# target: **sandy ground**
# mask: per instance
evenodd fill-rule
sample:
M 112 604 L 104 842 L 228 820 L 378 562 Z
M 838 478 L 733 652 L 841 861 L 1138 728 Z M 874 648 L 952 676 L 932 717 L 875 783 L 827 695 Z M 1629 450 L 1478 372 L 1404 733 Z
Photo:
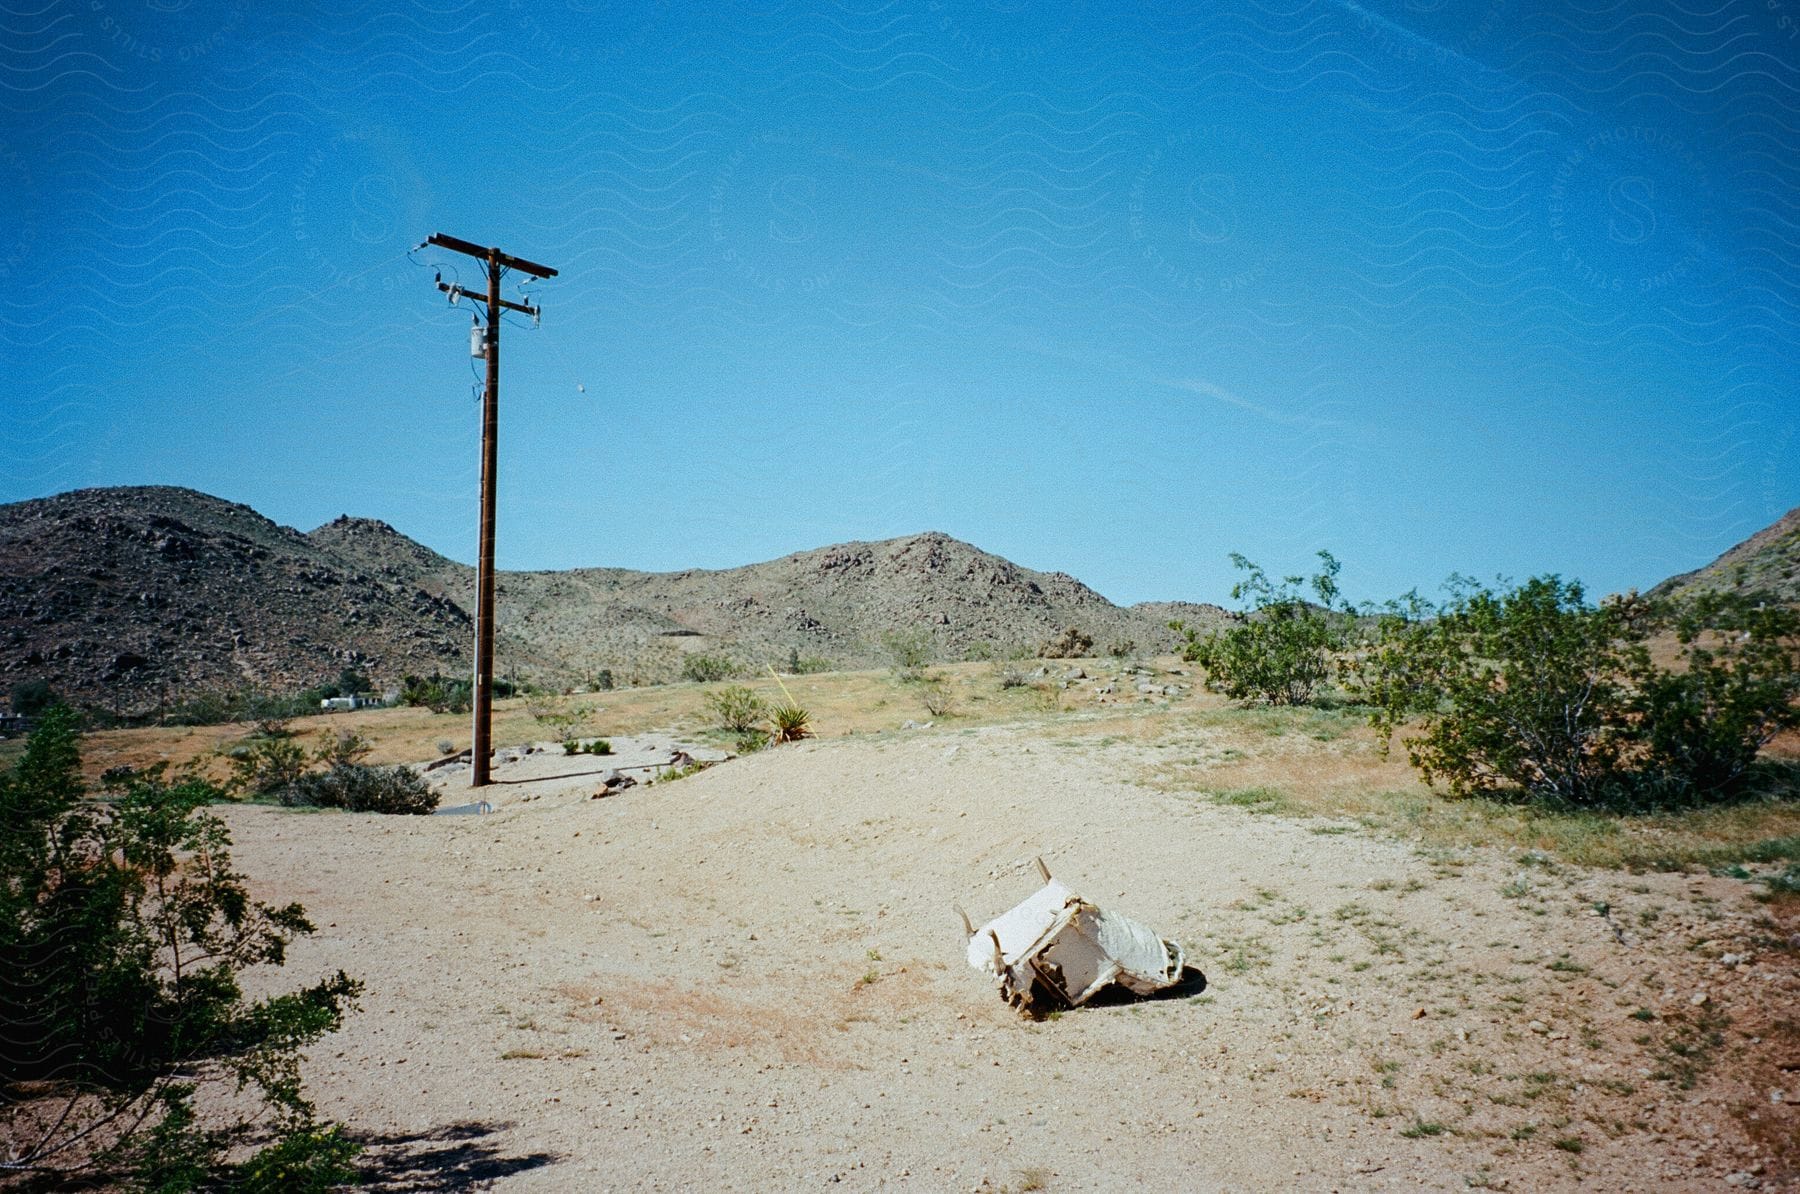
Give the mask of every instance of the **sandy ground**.
M 398 1188 L 1091 1190 L 1680 1189 L 1792 1188 L 1800 1058 L 1767 1056 L 1760 1027 L 1796 1008 L 1795 947 L 1744 883 L 1724 878 L 1589 872 L 1486 851 L 1430 852 L 1339 825 L 1260 816 L 1139 784 L 1157 749 L 1140 743 L 1075 747 L 1029 727 L 987 726 L 794 744 L 596 801 L 597 773 L 626 761 L 535 755 L 497 770 L 490 815 L 404 818 L 231 807 L 236 860 L 269 898 L 301 900 L 320 930 L 294 948 L 281 985 L 341 967 L 367 984 L 361 1010 L 313 1052 L 307 1080 L 322 1112 L 367 1134 L 374 1178 Z M 965 967 L 958 903 L 980 923 L 1035 890 L 1034 856 L 1085 896 L 1178 940 L 1206 977 L 1168 999 L 1088 1008 L 1033 1022 L 1001 1005 L 986 977 Z

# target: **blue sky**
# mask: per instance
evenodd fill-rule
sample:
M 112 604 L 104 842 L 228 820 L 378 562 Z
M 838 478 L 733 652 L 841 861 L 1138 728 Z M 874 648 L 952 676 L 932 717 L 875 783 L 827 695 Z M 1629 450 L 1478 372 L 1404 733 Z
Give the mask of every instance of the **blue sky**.
M 1033 567 L 1071 571 L 1117 601 L 1225 598 L 1233 550 L 1284 572 L 1331 548 L 1359 600 L 1435 585 L 1449 572 L 1576 575 L 1597 592 L 1644 585 L 1703 562 L 1799 503 L 1800 5 L 1784 0 L 1532 5 L 1505 0 L 1190 5 L 969 2 L 699 5 L 567 2 L 289 8 L 237 0 L 13 0 L 0 20 L 0 345 L 8 377 L 0 501 L 95 485 L 177 483 L 239 501 L 304 530 L 345 512 L 384 519 L 448 556 L 474 558 L 478 431 L 465 308 L 446 307 L 433 269 L 478 284 L 471 262 L 410 247 L 439 230 L 560 268 L 536 293 L 544 324 L 504 332 L 499 561 L 504 568 L 728 566 L 833 542 L 939 529 Z

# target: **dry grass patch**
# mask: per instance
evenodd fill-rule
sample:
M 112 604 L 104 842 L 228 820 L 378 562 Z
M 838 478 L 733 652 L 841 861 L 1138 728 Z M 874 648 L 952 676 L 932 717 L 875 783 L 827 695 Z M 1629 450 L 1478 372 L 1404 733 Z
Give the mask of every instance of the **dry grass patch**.
M 1662 870 L 1800 861 L 1800 801 L 1773 797 L 1705 808 L 1644 814 L 1548 809 L 1536 805 L 1483 798 L 1451 799 L 1420 783 L 1397 749 L 1383 756 L 1380 738 L 1347 710 L 1240 709 L 1216 707 L 1181 713 L 1148 714 L 1111 730 L 1147 742 L 1158 725 L 1166 731 L 1158 759 L 1145 773 L 1152 786 L 1255 812 L 1350 821 L 1435 848 L 1478 846 L 1537 851 L 1572 864 L 1630 870 Z

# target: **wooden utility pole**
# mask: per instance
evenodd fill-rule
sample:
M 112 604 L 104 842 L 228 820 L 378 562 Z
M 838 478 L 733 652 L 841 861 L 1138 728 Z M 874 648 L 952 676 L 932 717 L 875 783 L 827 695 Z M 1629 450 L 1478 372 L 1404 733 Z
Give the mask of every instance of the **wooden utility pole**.
M 472 788 L 489 784 L 491 746 L 491 705 L 494 667 L 495 551 L 500 315 L 508 309 L 538 318 L 540 309 L 500 298 L 500 281 L 504 272 L 511 269 L 543 280 L 556 276 L 557 270 L 443 234 L 433 234 L 423 243 L 465 254 L 484 263 L 488 286 L 485 296 L 437 278 L 438 289 L 449 295 L 452 305 L 462 296 L 485 304 L 487 317 L 482 353 L 487 364 L 483 404 L 479 551 L 477 586 L 476 639 L 472 696 L 473 723 L 471 753 Z

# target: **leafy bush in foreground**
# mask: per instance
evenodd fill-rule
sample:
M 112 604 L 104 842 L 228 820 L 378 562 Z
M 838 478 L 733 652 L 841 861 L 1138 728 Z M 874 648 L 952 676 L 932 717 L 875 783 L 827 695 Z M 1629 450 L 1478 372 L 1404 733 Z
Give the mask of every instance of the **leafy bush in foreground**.
M 1510 789 L 1572 805 L 1722 798 L 1741 786 L 1759 749 L 1780 730 L 1800 723 L 1800 615 L 1730 594 L 1670 604 L 1630 596 L 1590 606 L 1580 585 L 1549 575 L 1500 592 L 1460 579 L 1444 608 L 1389 612 L 1365 655 L 1346 669 L 1354 692 L 1372 705 L 1371 724 L 1389 736 L 1411 723 L 1418 732 L 1405 742 L 1409 757 L 1427 780 L 1442 778 L 1455 796 Z M 1675 667 L 1656 663 L 1647 644 L 1659 632 L 1672 632 L 1678 647 Z
M 1375 706 L 1374 725 L 1390 734 L 1409 716 L 1422 715 L 1421 733 L 1407 741 L 1408 757 L 1428 781 L 1441 776 L 1455 795 L 1472 795 L 1510 786 L 1576 804 L 1595 802 L 1614 781 L 1621 752 L 1617 728 L 1607 714 L 1621 706 L 1625 646 L 1641 637 L 1642 629 L 1619 603 L 1599 608 L 1587 605 L 1580 585 L 1545 576 L 1501 594 L 1473 585 L 1458 588 L 1449 604 L 1428 620 L 1384 619 L 1363 670 L 1368 679 L 1360 691 Z
M 1635 742 L 1641 744 L 1645 768 L 1703 794 L 1728 791 L 1741 783 L 1760 749 L 1782 731 L 1800 725 L 1800 614 L 1790 607 L 1766 604 L 1735 594 L 1708 594 L 1658 611 L 1654 625 L 1674 633 L 1681 668 L 1666 671 L 1655 666 L 1646 650 L 1634 651 L 1628 671 L 1634 690 L 1625 708 Z
M 0 779 L 0 1019 L 0 1131 L 7 1139 L 5 1170 L 51 1186 L 82 1180 L 168 1191 L 226 1188 L 323 1190 L 351 1179 L 356 1145 L 316 1119 L 299 1078 L 300 1050 L 339 1026 L 361 987 L 341 972 L 311 987 L 251 1002 L 241 994 L 239 974 L 258 965 L 281 965 L 292 937 L 313 931 L 298 904 L 276 907 L 251 900 L 243 876 L 232 870 L 226 826 L 205 808 L 222 793 L 198 778 L 167 783 L 162 769 L 112 772 L 111 804 L 86 801 L 72 714 L 51 709 L 16 768 Z M 227 1102 L 196 1100 L 202 1086 L 238 1094 Z
M 439 798 L 420 774 L 405 766 L 376 767 L 355 763 L 338 763 L 325 771 L 306 774 L 280 793 L 278 798 L 283 805 L 338 808 L 348 811 L 393 814 L 429 814 L 438 806 Z

